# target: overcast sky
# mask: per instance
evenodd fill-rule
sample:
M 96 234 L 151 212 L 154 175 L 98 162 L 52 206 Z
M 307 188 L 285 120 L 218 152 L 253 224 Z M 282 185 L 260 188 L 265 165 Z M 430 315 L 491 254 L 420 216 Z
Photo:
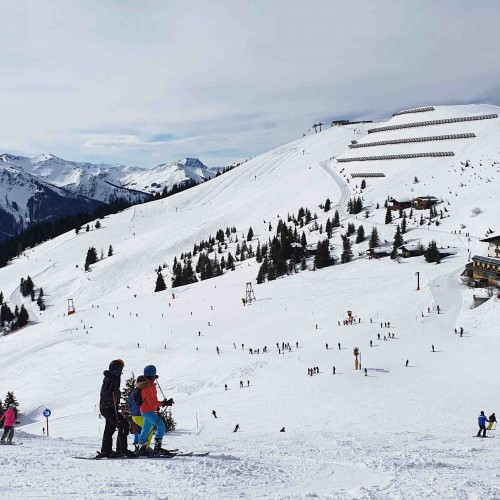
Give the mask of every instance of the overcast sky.
M 413 106 L 448 103 L 500 103 L 500 1 L 494 0 L 207 0 L 201 1 L 179 0 L 0 0 L 0 151 L 32 156 L 46 151 L 71 160 L 128 164 L 148 167 L 190 156 L 198 157 L 209 166 L 222 165 L 258 154 L 301 136 L 317 121 L 327 122 L 339 118 L 386 118 L 396 111 Z

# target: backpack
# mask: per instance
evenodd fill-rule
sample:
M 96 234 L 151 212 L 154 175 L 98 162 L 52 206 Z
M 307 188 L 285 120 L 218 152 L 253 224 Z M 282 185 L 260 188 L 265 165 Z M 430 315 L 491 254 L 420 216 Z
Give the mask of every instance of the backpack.
M 142 394 L 142 390 L 136 387 L 134 390 L 133 397 L 134 401 L 139 408 L 143 403 Z

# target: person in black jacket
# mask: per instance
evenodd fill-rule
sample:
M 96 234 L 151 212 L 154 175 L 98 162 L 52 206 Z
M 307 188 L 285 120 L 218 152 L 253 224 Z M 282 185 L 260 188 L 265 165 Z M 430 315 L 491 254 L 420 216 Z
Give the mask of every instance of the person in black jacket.
M 99 406 L 101 414 L 106 420 L 101 449 L 99 456 L 110 458 L 114 458 L 118 456 L 135 456 L 135 454 L 127 449 L 127 438 L 129 431 L 129 426 L 127 420 L 117 411 L 121 396 L 120 388 L 121 376 L 124 365 L 123 360 L 114 360 L 109 364 L 109 369 L 103 372 L 104 378 L 100 394 L 100 402 Z M 116 453 L 112 449 L 113 433 L 118 429 L 116 445 Z

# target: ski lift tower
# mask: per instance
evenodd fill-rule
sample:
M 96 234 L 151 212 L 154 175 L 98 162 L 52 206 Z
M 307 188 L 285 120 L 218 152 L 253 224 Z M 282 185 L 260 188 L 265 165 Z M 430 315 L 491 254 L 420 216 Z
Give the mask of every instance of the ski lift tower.
M 74 302 L 73 299 L 68 299 L 68 316 L 74 314 L 76 311 L 74 306 Z
M 247 282 L 249 283 L 246 283 L 246 303 L 250 304 L 253 300 L 257 300 L 256 299 L 253 288 L 251 282 Z

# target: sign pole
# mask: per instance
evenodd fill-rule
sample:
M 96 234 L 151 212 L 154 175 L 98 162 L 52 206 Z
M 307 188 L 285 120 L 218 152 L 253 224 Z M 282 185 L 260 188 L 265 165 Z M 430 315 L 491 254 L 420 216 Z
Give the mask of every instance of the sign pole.
M 43 411 L 43 416 L 47 417 L 46 418 L 46 434 L 48 438 L 49 436 L 49 418 L 51 414 L 51 410 L 47 408 Z

